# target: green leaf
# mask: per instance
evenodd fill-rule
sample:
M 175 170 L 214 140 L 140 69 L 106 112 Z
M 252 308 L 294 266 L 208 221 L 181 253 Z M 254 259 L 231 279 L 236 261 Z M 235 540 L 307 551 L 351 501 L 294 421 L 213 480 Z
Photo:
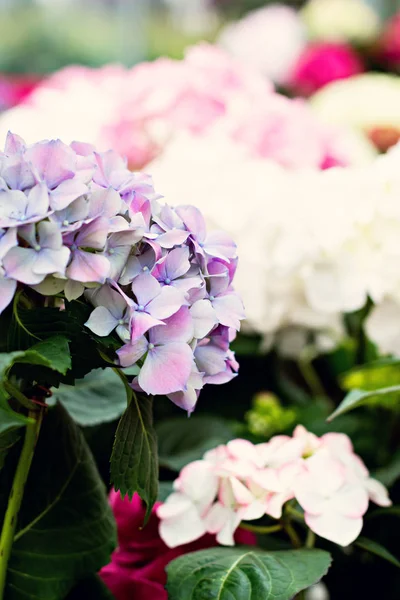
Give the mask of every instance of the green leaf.
M 26 365 L 34 365 L 51 369 L 64 375 L 71 365 L 71 361 L 69 352 L 68 341 L 65 336 L 55 336 L 48 340 L 38 343 L 28 350 L 5 353 L 0 353 L 0 405 L 7 408 L 8 407 L 7 400 L 9 395 L 4 387 L 4 382 L 7 380 L 9 372 L 13 366 L 19 363 Z
M 108 562 L 116 542 L 115 522 L 108 503 L 106 490 L 99 476 L 91 454 L 79 429 L 59 404 L 45 417 L 24 495 L 8 570 L 5 597 L 9 600 L 63 600 L 77 582 L 97 571 Z M 16 453 L 11 452 L 5 466 L 0 474 L 0 522 L 4 513 L 15 468 Z
M 29 417 L 24 416 L 23 414 L 17 413 L 13 411 L 7 407 L 0 407 L 0 434 L 10 429 L 17 428 L 23 426 L 32 421 Z
M 374 554 L 400 568 L 400 561 L 393 555 L 384 547 L 380 544 L 372 540 L 360 536 L 354 544 L 369 552 Z
M 47 367 L 64 375 L 70 367 L 71 363 L 69 352 L 68 341 L 66 337 L 59 335 L 39 343 L 24 351 L 16 351 L 8 353 L 0 353 L 0 375 L 3 379 L 8 371 L 15 363 L 32 364 Z
M 93 369 L 106 366 L 106 361 L 99 355 L 99 349 L 104 350 L 109 348 L 112 354 L 119 343 L 111 335 L 104 338 L 98 338 L 84 325 L 90 314 L 92 308 L 84 302 L 78 301 L 66 302 L 65 311 L 50 307 L 42 308 L 28 309 L 18 306 L 17 313 L 10 317 L 4 313 L 0 317 L 0 323 L 5 317 L 6 323 L 1 325 L 7 333 L 4 339 L 0 339 L 0 348 L 9 351 L 18 351 L 22 349 L 28 349 L 39 341 L 60 335 L 68 338 L 72 360 L 72 368 L 68 372 L 64 382 L 73 384 L 75 378 L 82 378 Z M 58 385 L 57 381 L 50 380 L 49 385 Z
M 163 421 L 156 426 L 156 431 L 158 439 L 159 455 L 159 461 L 161 465 L 175 471 L 179 471 L 188 463 L 198 459 L 201 459 L 205 452 L 212 449 L 221 444 L 224 444 L 234 437 L 232 429 L 224 420 L 215 416 L 199 415 L 194 415 L 189 418 L 185 417 L 177 417 Z
M 169 600 L 203 600 L 208 599 L 231 600 L 290 600 L 300 591 L 309 587 L 321 579 L 326 573 L 331 563 L 331 557 L 327 552 L 320 550 L 296 550 L 272 552 L 265 552 L 244 548 L 213 548 L 183 555 L 170 563 L 167 567 L 168 578 L 167 587 Z
M 367 364 L 363 366 L 354 368 L 341 376 L 341 384 L 346 390 L 359 389 L 370 391 L 396 385 L 400 385 L 400 362 L 398 359 L 388 358 Z
M 123 496 L 127 495 L 131 498 L 136 491 L 145 503 L 147 508 L 145 521 L 147 521 L 158 494 L 158 463 L 156 434 L 153 427 L 152 398 L 134 394 L 133 398 L 121 419 L 117 428 L 111 460 L 111 480 L 116 490 L 120 490 Z
M 373 391 L 355 390 L 350 391 L 335 411 L 330 416 L 327 420 L 330 421 L 337 417 L 363 405 L 387 403 L 389 401 L 399 403 L 400 401 L 400 385 L 389 387 Z
M 66 374 L 71 367 L 71 359 L 67 337 L 60 335 L 56 335 L 38 343 L 29 349 L 29 351 L 35 352 L 48 360 L 50 368 L 64 375 Z
M 81 426 L 92 426 L 107 422 L 114 421 L 122 415 L 127 406 L 127 398 L 125 386 L 118 375 L 110 368 L 103 369 L 97 369 L 88 374 L 82 379 L 77 380 L 75 386 L 61 384 L 59 388 L 53 391 L 53 398 L 57 401 L 61 402 L 74 420 Z

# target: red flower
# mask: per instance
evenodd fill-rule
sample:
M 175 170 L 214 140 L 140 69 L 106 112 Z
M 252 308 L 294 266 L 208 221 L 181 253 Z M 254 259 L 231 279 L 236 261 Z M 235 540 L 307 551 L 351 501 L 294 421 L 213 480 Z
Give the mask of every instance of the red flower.
M 378 58 L 384 63 L 386 67 L 396 69 L 400 68 L 400 11 L 388 21 L 385 26 L 378 42 Z
M 295 66 L 289 81 L 289 86 L 298 94 L 305 96 L 311 95 L 319 89 L 331 82 L 340 79 L 344 79 L 360 73 L 364 71 L 363 65 L 361 60 L 355 51 L 349 45 L 342 43 L 327 43 L 323 42 L 311 44 L 306 48 L 299 58 Z
M 131 501 L 126 496 L 123 500 L 119 493 L 111 492 L 110 501 L 117 522 L 119 547 L 113 553 L 111 563 L 101 570 L 100 575 L 117 600 L 167 600 L 167 593 L 164 588 L 166 581 L 166 573 L 165 568 L 170 561 L 186 553 L 211 547 L 216 546 L 215 536 L 207 535 L 195 542 L 171 549 L 166 546 L 159 536 L 158 530 L 159 520 L 155 512 L 159 502 L 154 507 L 148 523 L 142 528 L 145 513 L 145 509 L 137 493 Z M 256 541 L 254 535 L 239 529 L 236 538 L 238 544 L 254 545 Z

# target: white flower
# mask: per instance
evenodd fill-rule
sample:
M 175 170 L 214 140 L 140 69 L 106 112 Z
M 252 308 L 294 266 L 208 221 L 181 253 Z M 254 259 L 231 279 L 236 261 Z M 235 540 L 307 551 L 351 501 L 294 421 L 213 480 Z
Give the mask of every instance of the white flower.
M 158 187 L 178 202 L 183 201 L 191 181 L 195 201 L 213 226 L 227 229 L 237 242 L 240 259 L 236 276 L 236 284 L 243 298 L 247 316 L 246 329 L 263 335 L 266 347 L 275 339 L 280 351 L 287 355 L 297 356 L 307 342 L 308 332 L 314 332 L 314 343 L 323 351 L 331 350 L 345 335 L 343 314 L 361 309 L 369 296 L 378 307 L 389 296 L 400 303 L 400 205 L 398 201 L 400 189 L 400 147 L 364 166 L 331 169 L 326 171 L 307 169 L 288 170 L 270 161 L 251 156 L 243 145 L 233 143 L 219 130 L 210 135 L 195 139 L 188 136 L 178 138 L 152 166 L 151 170 Z M 381 327 L 373 328 L 374 311 L 368 322 L 368 333 L 386 352 L 393 351 L 393 341 L 388 345 L 378 340 Z M 389 324 L 385 330 L 394 337 Z
M 280 84 L 285 82 L 289 76 L 293 67 L 305 46 L 306 42 L 305 28 L 297 12 L 292 8 L 278 4 L 273 4 L 266 7 L 250 12 L 242 20 L 226 25 L 221 31 L 218 42 L 221 46 L 234 56 L 246 62 L 260 71 L 276 83 Z
M 302 12 L 302 16 L 308 28 L 309 34 L 312 38 L 333 41 L 348 41 L 358 43 L 366 43 L 374 39 L 379 32 L 380 24 L 379 18 L 372 8 L 363 0 L 309 0 Z
M 400 357 L 400 329 L 397 325 L 400 321 L 400 303 L 387 297 L 381 304 L 373 308 L 367 319 L 365 328 L 368 336 L 375 343 L 382 354 L 392 354 Z

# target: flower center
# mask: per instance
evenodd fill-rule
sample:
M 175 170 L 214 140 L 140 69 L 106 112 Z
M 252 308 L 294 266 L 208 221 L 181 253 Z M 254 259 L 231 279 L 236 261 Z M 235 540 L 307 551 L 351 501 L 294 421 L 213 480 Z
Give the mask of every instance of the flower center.
M 167 277 L 165 280 L 165 284 L 168 285 L 171 283 L 171 279 Z
M 143 272 L 145 272 L 149 270 L 150 269 L 146 266 L 145 265 L 142 269 Z
M 215 298 L 212 294 L 211 296 L 210 294 L 209 299 L 211 302 L 215 300 Z
M 119 319 L 118 323 L 120 324 L 118 325 L 122 325 L 121 326 L 125 324 L 123 323 L 125 323 L 123 319 Z
M 137 309 L 138 311 L 142 311 L 144 310 L 144 306 L 142 305 L 138 305 Z
M 148 346 L 148 350 L 153 350 L 155 346 L 154 345 L 153 343 L 149 343 Z
M 38 252 L 41 250 L 41 246 L 37 244 L 34 246 L 34 250 Z
M 78 249 L 76 244 L 72 244 L 71 249 L 72 251 L 76 251 Z
M 113 248 L 111 248 L 108 250 L 108 254 L 110 255 L 113 255 L 115 251 Z
M 62 223 L 63 226 L 66 227 L 69 225 L 69 221 L 68 220 L 64 220 Z

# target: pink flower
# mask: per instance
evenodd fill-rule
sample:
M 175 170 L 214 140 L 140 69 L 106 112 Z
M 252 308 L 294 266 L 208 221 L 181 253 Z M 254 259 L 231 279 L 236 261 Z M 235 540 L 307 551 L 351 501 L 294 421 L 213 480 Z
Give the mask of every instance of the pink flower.
M 380 40 L 378 42 L 378 52 L 377 50 L 378 57 L 388 68 L 396 70 L 400 67 L 400 12 L 399 12 L 387 21 L 381 34 Z
M 345 547 L 357 538 L 363 526 L 363 518 L 370 500 L 381 506 L 391 505 L 386 488 L 379 482 L 369 477 L 368 471 L 361 459 L 354 452 L 350 439 L 344 434 L 330 433 L 319 438 L 306 430 L 303 426 L 297 426 L 293 436 L 275 436 L 268 443 L 255 445 L 246 440 L 238 439 L 207 452 L 201 460 L 188 464 L 174 483 L 175 491 L 157 511 L 160 521 L 160 535 L 169 548 L 194 541 L 206 533 L 216 534 L 217 543 L 230 546 L 234 544 L 234 534 L 242 521 L 256 520 L 266 515 L 276 519 L 281 519 L 286 502 L 295 499 L 304 510 L 305 521 L 309 528 L 320 536 Z
M 305 512 L 305 520 L 310 529 L 322 537 L 341 545 L 346 546 L 356 539 L 361 531 L 363 524 L 362 518 L 368 507 L 368 495 L 363 486 L 347 480 L 345 470 L 341 462 L 331 457 L 328 451 L 322 449 L 306 461 L 306 472 L 300 475 L 297 479 L 294 486 L 295 496 Z
M 288 86 L 298 94 L 305 96 L 309 96 L 324 86 L 333 81 L 340 79 L 345 79 L 360 73 L 364 72 L 364 66 L 358 54 L 348 45 L 344 43 L 331 43 L 320 42 L 310 44 L 302 53 L 293 69 L 292 73 L 288 81 Z
M 101 150 L 111 147 L 126 157 L 131 168 L 141 168 L 166 152 L 175 139 L 184 134 L 194 136 L 196 141 L 216 131 L 240 143 L 254 156 L 273 160 L 289 168 L 306 167 L 321 168 L 351 162 L 351 156 L 342 157 L 328 128 L 317 121 L 312 112 L 304 104 L 286 98 L 275 92 L 272 85 L 260 72 L 233 58 L 218 47 L 203 43 L 188 49 L 185 58 L 179 61 L 165 58 L 137 65 L 131 69 L 113 66 L 107 66 L 97 70 L 80 67 L 71 67 L 62 70 L 44 81 L 32 94 L 26 102 L 3 116 L 0 122 L 0 130 L 19 129 L 27 138 L 48 137 L 59 137 L 69 142 L 78 139 L 85 139 Z M 207 246 L 227 250 L 226 241 L 219 235 L 206 240 Z M 97 181 L 97 177 L 103 170 L 100 164 L 94 179 L 103 187 L 107 178 Z M 120 191 L 114 182 L 108 182 L 115 190 Z
M 203 535 L 197 540 L 189 544 L 182 544 L 172 549 L 165 545 L 159 534 L 159 519 L 156 512 L 165 506 L 158 502 L 154 508 L 147 525 L 143 527 L 145 509 L 137 493 L 131 501 L 126 496 L 123 500 L 119 493 L 111 492 L 110 500 L 117 523 L 118 533 L 118 547 L 113 554 L 110 563 L 100 571 L 100 576 L 112 592 L 117 600 L 130 600 L 134 598 L 141 600 L 167 600 L 167 593 L 164 588 L 166 581 L 166 567 L 170 561 L 184 554 L 216 545 L 215 537 L 209 534 Z M 254 545 L 256 541 L 254 535 L 239 529 L 235 541 L 240 544 Z

